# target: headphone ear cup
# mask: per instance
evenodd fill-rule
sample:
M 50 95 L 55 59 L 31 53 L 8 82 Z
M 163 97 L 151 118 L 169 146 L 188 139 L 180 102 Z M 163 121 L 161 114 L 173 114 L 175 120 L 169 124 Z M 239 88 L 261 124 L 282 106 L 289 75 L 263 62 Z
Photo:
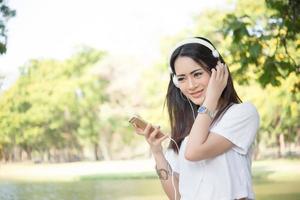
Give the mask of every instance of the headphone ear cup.
M 179 88 L 179 85 L 177 77 L 174 75 L 172 75 L 172 80 L 174 85 L 178 88 Z

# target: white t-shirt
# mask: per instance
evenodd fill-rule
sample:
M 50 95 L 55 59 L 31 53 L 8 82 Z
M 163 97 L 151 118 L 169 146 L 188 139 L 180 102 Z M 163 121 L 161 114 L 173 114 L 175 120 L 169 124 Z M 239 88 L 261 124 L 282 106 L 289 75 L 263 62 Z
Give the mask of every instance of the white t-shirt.
M 220 155 L 210 159 L 199 161 L 190 161 L 185 159 L 184 154 L 186 147 L 187 138 L 184 139 L 180 148 L 179 154 L 174 153 L 173 149 L 168 149 L 165 155 L 166 158 L 173 170 L 179 174 L 179 191 L 181 196 L 181 200 L 232 200 L 246 197 L 249 199 L 254 199 L 254 193 L 252 188 L 251 171 L 251 146 L 255 138 L 259 125 L 259 116 L 255 107 L 250 103 L 233 104 L 225 113 L 222 118 L 213 125 L 210 129 L 210 134 L 218 134 L 230 140 L 234 145 L 234 147 Z

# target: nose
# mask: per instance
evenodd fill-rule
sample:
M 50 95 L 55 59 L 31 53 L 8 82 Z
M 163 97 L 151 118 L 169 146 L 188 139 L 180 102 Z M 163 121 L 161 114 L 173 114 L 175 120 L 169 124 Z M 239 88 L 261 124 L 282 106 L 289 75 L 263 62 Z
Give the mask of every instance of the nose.
M 195 80 L 191 77 L 189 77 L 188 80 L 188 85 L 189 89 L 193 89 L 196 85 Z

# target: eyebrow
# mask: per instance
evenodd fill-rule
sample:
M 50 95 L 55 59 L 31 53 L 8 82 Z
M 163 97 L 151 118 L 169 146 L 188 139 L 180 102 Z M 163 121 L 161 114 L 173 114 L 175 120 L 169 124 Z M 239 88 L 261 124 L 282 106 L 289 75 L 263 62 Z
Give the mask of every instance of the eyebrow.
M 194 74 L 196 72 L 200 70 L 203 70 L 201 69 L 198 69 L 191 71 L 190 74 Z M 186 75 L 184 74 L 180 74 L 176 75 L 177 77 L 184 76 Z

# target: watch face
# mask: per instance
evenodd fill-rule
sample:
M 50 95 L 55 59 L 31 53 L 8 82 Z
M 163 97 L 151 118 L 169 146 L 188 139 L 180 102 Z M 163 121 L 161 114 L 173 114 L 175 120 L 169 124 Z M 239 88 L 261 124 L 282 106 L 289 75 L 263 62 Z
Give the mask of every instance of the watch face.
M 200 108 L 199 106 L 198 112 L 201 113 L 205 112 L 206 110 L 206 108 L 202 106 Z

